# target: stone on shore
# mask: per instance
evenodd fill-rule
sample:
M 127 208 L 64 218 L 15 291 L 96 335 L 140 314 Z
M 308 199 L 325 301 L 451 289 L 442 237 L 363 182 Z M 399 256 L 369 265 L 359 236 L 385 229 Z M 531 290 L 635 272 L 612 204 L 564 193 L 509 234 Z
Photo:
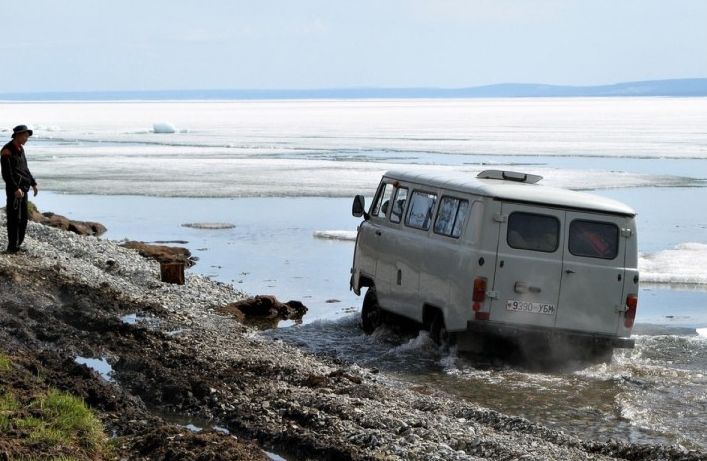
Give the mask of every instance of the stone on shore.
M 232 315 L 241 321 L 247 318 L 261 318 L 283 320 L 301 320 L 307 311 L 307 307 L 298 301 L 291 300 L 286 303 L 282 303 L 273 296 L 269 295 L 259 295 L 254 297 L 226 305 L 219 309 L 220 312 Z
M 99 236 L 106 232 L 107 228 L 102 224 L 95 222 L 70 220 L 64 216 L 49 212 L 41 213 L 31 201 L 29 205 L 29 220 L 52 227 L 75 233 L 81 235 Z

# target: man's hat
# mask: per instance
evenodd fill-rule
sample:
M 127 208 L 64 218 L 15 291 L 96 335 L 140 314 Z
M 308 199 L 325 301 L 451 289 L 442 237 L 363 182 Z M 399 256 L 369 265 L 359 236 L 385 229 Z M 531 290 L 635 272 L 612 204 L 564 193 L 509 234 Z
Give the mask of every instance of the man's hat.
M 15 136 L 22 133 L 27 132 L 29 133 L 29 137 L 33 135 L 33 130 L 29 129 L 26 125 L 19 125 L 15 127 L 14 126 L 13 131 L 12 138 L 15 138 Z

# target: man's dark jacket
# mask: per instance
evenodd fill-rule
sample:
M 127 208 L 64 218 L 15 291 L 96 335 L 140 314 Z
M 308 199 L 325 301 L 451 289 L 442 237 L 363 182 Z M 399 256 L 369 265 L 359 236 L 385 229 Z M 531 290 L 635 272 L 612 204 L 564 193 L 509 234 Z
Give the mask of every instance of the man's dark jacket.
M 28 167 L 26 158 L 24 154 L 24 149 L 11 141 L 2 148 L 1 161 L 2 177 L 6 184 L 6 191 L 7 195 L 14 194 L 18 188 L 26 192 L 33 186 L 37 184 L 32 175 Z

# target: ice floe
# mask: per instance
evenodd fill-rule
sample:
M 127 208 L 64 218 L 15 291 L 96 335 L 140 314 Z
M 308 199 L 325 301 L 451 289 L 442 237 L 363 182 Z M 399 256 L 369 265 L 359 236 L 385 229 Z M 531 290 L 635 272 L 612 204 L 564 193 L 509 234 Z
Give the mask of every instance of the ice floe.
M 707 244 L 690 242 L 680 244 L 671 249 L 663 250 L 655 253 L 640 255 L 638 264 L 641 282 L 676 284 L 707 284 Z
M 355 241 L 357 236 L 357 231 L 333 230 L 328 231 L 324 230 L 314 231 L 313 238 L 334 240 L 351 241 Z

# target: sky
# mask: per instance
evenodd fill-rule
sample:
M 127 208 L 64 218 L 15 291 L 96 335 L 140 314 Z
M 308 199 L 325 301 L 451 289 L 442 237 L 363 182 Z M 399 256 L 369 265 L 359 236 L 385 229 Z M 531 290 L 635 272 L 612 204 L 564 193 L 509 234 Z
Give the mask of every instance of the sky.
M 0 77 L 0 92 L 214 89 L 304 89 L 374 87 L 423 87 L 456 88 L 508 82 L 591 85 L 654 79 L 707 77 L 707 0 L 325 0 L 109 0 L 0 0 L 0 53 L 4 56 Z

